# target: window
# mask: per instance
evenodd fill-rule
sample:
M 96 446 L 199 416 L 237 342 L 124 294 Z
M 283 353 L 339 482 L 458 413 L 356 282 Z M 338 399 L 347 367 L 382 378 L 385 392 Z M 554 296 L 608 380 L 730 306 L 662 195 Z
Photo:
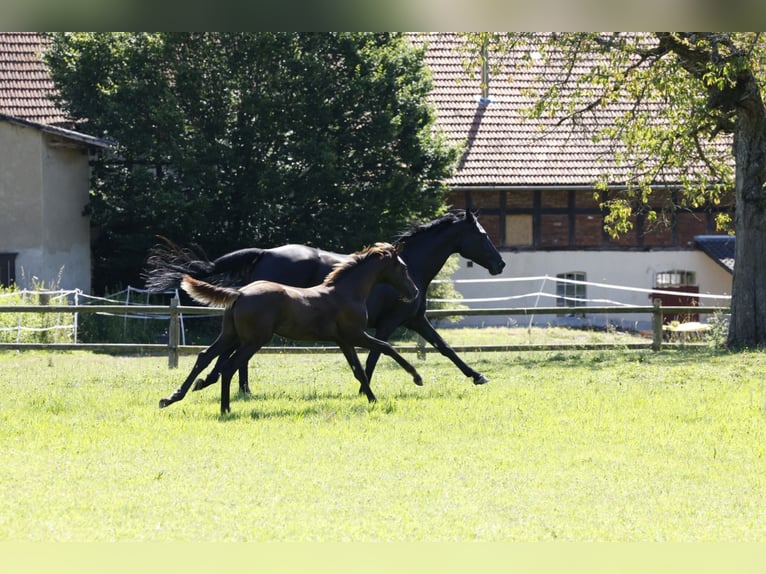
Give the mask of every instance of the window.
M 507 246 L 531 246 L 533 243 L 533 224 L 532 215 L 506 215 L 505 234 L 505 240 L 504 244 Z
M 696 275 L 694 271 L 674 270 L 659 272 L 656 275 L 655 286 L 659 288 L 690 286 L 696 285 Z
M 587 275 L 583 272 L 569 272 L 557 275 L 556 293 L 557 295 L 557 306 L 565 307 L 578 307 L 585 306 L 586 302 L 586 286 L 584 283 Z M 574 283 L 576 282 L 584 282 L 582 283 Z
M 15 265 L 16 253 L 0 253 L 0 286 L 3 286 L 7 287 L 15 283 Z

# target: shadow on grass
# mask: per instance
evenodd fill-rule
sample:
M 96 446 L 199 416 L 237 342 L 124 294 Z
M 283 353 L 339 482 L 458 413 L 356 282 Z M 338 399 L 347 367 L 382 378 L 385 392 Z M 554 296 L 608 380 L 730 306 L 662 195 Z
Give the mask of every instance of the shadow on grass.
M 242 407 L 241 402 L 239 410 L 233 403 L 231 413 L 216 415 L 218 422 L 224 422 L 247 419 L 257 421 L 276 419 L 291 419 L 295 420 L 310 419 L 329 421 L 338 417 L 348 418 L 361 416 L 377 408 L 377 405 L 369 405 L 366 401 L 347 405 L 336 405 L 321 401 L 311 402 L 311 399 L 301 399 L 279 406 L 267 405 L 263 408 L 255 408 L 247 409 Z M 380 412 L 387 412 L 383 408 Z
M 625 363 L 639 364 L 643 363 L 647 364 L 675 366 L 686 364 L 696 364 L 703 361 L 718 357 L 732 355 L 733 351 L 704 347 L 681 348 L 664 349 L 660 351 L 644 350 L 601 350 L 533 351 L 515 354 L 509 362 L 509 366 L 517 366 L 531 369 L 546 366 L 555 365 L 564 368 L 568 367 L 575 368 L 590 367 L 594 369 L 606 368 Z M 481 360 L 474 363 L 479 365 L 484 362 L 488 365 L 492 364 L 492 360 L 487 358 L 486 362 Z
M 412 390 L 401 390 L 389 396 L 382 396 L 378 392 L 378 402 L 370 403 L 362 396 L 341 391 L 315 390 L 293 394 L 274 391 L 256 391 L 249 395 L 239 393 L 232 397 L 231 405 L 232 411 L 226 414 L 213 415 L 218 421 L 223 422 L 248 418 L 253 420 L 290 419 L 300 420 L 306 418 L 329 421 L 335 418 L 347 418 L 356 417 L 375 412 L 383 414 L 389 414 L 397 412 L 397 400 L 416 401 L 433 400 L 446 393 L 435 390 L 424 392 L 420 388 Z M 211 398 L 210 402 L 217 406 L 220 401 Z

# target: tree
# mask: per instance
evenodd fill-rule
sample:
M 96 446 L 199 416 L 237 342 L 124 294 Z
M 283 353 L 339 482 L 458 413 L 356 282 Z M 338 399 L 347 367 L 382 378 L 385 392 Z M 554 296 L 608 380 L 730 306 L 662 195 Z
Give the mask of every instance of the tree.
M 697 205 L 720 202 L 724 194 L 734 187 L 736 254 L 728 344 L 733 347 L 766 345 L 766 212 L 766 107 L 764 101 L 766 41 L 761 33 L 643 33 L 489 34 L 469 34 L 468 44 L 479 59 L 483 49 L 504 52 L 521 49 L 526 63 L 560 71 L 555 77 L 547 77 L 547 88 L 537 95 L 537 104 L 530 112 L 531 116 L 556 118 L 556 126 L 593 127 L 600 110 L 610 106 L 619 111 L 607 123 L 596 127 L 593 137 L 614 142 L 615 158 L 632 171 L 625 191 L 615 195 L 605 204 L 608 230 L 615 235 L 630 229 L 630 218 L 636 209 L 645 209 L 659 181 L 671 179 L 683 185 L 680 205 Z M 648 209 L 648 216 L 658 218 L 658 210 Z M 554 58 L 565 65 L 547 66 Z M 608 176 L 598 184 L 605 189 Z
M 320 33 L 56 33 L 45 56 L 59 95 L 56 101 L 90 133 L 117 141 L 115 153 L 94 161 L 90 209 L 96 232 L 94 242 L 94 285 L 98 288 L 137 280 L 146 252 L 159 233 L 181 243 L 197 243 L 214 256 L 249 245 L 267 247 L 290 242 L 305 243 L 339 251 L 352 251 L 372 242 L 391 238 L 411 220 L 429 219 L 443 210 L 444 179 L 448 177 L 458 155 L 434 129 L 434 115 L 426 100 L 431 82 L 424 70 L 421 53 L 398 34 Z

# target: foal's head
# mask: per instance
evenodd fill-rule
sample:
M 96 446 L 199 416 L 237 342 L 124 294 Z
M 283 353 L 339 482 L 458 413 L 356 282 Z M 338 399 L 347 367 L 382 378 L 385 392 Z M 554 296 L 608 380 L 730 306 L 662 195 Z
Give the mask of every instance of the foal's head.
M 324 281 L 325 285 L 335 284 L 351 271 L 359 266 L 376 263 L 377 282 L 386 283 L 395 288 L 405 300 L 410 301 L 418 296 L 419 291 L 409 275 L 406 264 L 399 256 L 401 249 L 401 243 L 395 246 L 388 243 L 377 243 L 351 255 L 349 260 L 336 265 Z

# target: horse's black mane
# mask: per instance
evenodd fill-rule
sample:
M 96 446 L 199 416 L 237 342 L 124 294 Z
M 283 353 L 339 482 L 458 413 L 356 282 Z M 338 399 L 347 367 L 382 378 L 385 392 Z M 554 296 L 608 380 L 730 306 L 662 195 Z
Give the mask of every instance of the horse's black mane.
M 425 223 L 413 223 L 406 229 L 397 236 L 396 241 L 401 241 L 405 242 L 409 239 L 423 232 L 431 231 L 439 227 L 456 223 L 466 217 L 466 212 L 461 209 L 456 211 L 451 211 L 435 219 Z

